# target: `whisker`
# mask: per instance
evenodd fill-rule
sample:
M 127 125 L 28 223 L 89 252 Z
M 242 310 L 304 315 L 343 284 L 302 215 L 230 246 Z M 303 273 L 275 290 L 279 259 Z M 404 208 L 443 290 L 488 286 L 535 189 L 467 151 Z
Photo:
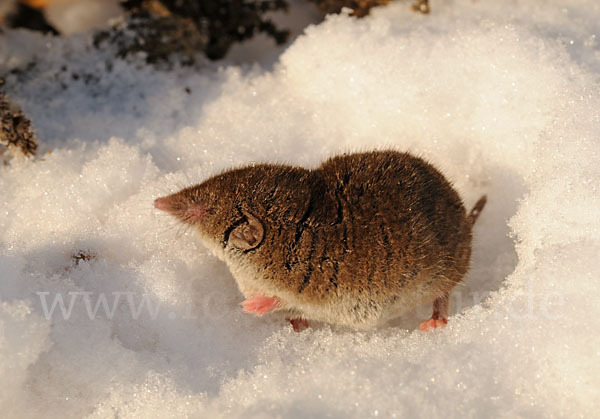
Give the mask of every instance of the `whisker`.
M 177 229 L 176 234 L 175 236 L 178 240 L 182 238 L 183 234 L 183 232 L 186 226 L 184 223 L 180 223 L 179 227 Z
M 185 176 L 186 182 L 189 186 L 190 184 L 191 186 L 192 182 L 188 175 L 187 171 L 184 171 L 183 174 Z

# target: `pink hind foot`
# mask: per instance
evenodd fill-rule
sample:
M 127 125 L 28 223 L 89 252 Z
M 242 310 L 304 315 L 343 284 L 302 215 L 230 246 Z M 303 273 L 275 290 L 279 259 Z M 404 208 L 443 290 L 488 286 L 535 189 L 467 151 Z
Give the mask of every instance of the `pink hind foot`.
M 449 301 L 449 295 L 447 294 L 436 299 L 433 304 L 433 313 L 430 319 L 426 321 L 421 323 L 420 328 L 421 331 L 427 331 L 433 328 L 444 328 L 448 321 L 447 321 Z
M 309 324 L 307 320 L 299 318 L 295 318 L 291 319 L 286 319 L 289 321 L 293 328 L 294 332 L 299 332 L 308 328 Z
M 447 319 L 434 319 L 432 318 L 428 320 L 421 323 L 420 328 L 421 331 L 427 331 L 432 328 L 444 328 L 447 323 Z
M 280 307 L 281 305 L 281 300 L 276 297 L 269 297 L 257 295 L 251 297 L 244 300 L 242 304 L 244 313 L 252 313 L 258 316 L 261 316 L 270 312 Z

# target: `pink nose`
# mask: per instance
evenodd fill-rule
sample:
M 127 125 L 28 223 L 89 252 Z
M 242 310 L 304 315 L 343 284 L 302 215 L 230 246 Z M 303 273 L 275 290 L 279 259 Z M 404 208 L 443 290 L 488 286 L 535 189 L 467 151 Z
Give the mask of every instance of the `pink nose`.
M 164 211 L 168 211 L 169 209 L 169 202 L 167 198 L 163 197 L 164 198 L 159 198 L 154 201 L 154 207 L 157 209 Z

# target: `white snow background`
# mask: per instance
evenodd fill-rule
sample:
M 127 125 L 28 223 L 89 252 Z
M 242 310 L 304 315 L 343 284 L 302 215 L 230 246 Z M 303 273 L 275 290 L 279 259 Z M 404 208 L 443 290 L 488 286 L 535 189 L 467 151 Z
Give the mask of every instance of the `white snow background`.
M 454 1 L 432 1 L 432 15 L 424 16 L 410 12 L 407 1 L 376 9 L 364 20 L 337 15 L 307 29 L 279 57 L 259 52 L 262 39 L 251 44 L 257 64 L 240 64 L 239 45 L 227 62 L 165 71 L 120 60 L 106 66 L 106 51 L 94 51 L 86 34 L 54 39 L 23 31 L 7 32 L 0 39 L 0 65 L 4 70 L 38 64 L 6 77 L 7 94 L 32 117 L 46 154 L 34 161 L 13 160 L 0 170 L 0 416 L 5 417 L 425 417 L 594 417 L 600 404 L 600 198 L 600 3 L 593 1 Z M 464 284 L 455 290 L 451 320 L 445 329 L 424 333 L 414 329 L 432 310 L 426 306 L 380 330 L 362 334 L 317 323 L 303 333 L 294 333 L 283 317 L 274 314 L 259 318 L 241 313 L 242 297 L 225 265 L 209 254 L 193 234 L 153 208 L 154 199 L 225 169 L 253 162 L 283 162 L 313 167 L 334 153 L 390 147 L 413 152 L 430 160 L 454 182 L 469 209 L 483 192 L 490 199 L 476 226 L 472 269 Z M 65 317 L 57 304 L 49 315 L 57 294 L 71 314 Z M 99 305 L 95 316 L 89 316 L 103 295 L 112 314 Z M 80 251 L 93 256 L 88 260 L 73 259 Z

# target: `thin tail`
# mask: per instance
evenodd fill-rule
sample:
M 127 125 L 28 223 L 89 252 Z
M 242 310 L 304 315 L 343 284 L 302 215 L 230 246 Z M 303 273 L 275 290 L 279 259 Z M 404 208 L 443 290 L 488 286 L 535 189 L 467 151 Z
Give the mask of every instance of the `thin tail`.
M 483 209 L 487 201 L 487 196 L 483 195 L 477 202 L 467 217 L 472 226 L 476 221 L 478 217 Z

